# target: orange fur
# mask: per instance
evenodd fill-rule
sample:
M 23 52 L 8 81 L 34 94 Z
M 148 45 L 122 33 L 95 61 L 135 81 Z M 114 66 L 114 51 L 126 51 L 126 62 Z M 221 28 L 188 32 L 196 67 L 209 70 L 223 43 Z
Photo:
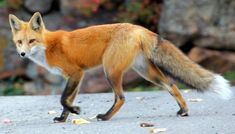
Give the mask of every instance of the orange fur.
M 123 59 L 125 59 L 119 70 L 121 70 L 127 66 L 129 66 L 135 56 L 141 51 L 140 46 L 140 36 L 133 36 L 136 34 L 143 34 L 141 33 L 135 33 L 136 28 L 140 28 L 141 27 L 129 24 L 112 24 L 108 25 L 95 26 L 83 29 L 76 30 L 71 32 L 59 31 L 53 32 L 45 31 L 44 33 L 43 44 L 45 44 L 47 49 L 46 52 L 48 62 L 51 66 L 55 66 L 60 68 L 64 71 L 65 75 L 69 75 L 75 73 L 77 70 L 86 69 L 96 66 L 102 63 L 104 57 L 110 57 L 110 59 L 106 58 L 108 60 L 106 61 L 109 65 L 113 61 L 117 61 Z M 109 52 L 109 49 L 113 50 Z M 57 59 L 60 57 L 60 60 Z M 115 65 L 112 66 L 115 68 Z

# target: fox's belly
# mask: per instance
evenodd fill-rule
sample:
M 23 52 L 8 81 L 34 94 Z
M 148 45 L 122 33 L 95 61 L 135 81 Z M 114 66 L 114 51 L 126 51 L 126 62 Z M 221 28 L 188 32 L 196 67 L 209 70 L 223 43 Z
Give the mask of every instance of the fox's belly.
M 93 68 L 101 64 L 102 64 L 102 59 L 101 58 L 99 59 L 93 60 L 95 59 L 91 60 L 87 59 L 88 60 L 84 60 L 78 61 L 78 59 L 75 63 L 77 66 L 84 70 L 88 69 Z
M 101 64 L 102 62 L 102 58 L 100 57 L 101 58 L 95 57 L 97 58 L 88 57 L 90 58 L 80 57 L 72 57 L 74 58 L 63 56 L 65 55 L 60 55 L 56 56 L 55 55 L 51 56 L 47 56 L 46 59 L 46 63 L 48 63 L 49 64 L 44 64 L 44 67 L 51 72 L 55 74 L 61 74 L 65 76 L 70 76 L 77 73 L 77 72 L 93 68 Z

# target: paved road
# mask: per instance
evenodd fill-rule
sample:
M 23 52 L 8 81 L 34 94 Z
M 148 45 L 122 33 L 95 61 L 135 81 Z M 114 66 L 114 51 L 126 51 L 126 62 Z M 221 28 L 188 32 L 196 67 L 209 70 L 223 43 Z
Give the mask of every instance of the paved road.
M 56 116 L 60 114 L 61 108 L 59 101 L 59 96 L 40 96 L 6 97 L 0 97 L 0 134 L 58 134 L 63 133 L 74 134 L 72 133 L 81 134 L 149 134 L 150 128 L 144 128 L 140 127 L 140 123 L 146 122 L 155 124 L 154 128 L 167 128 L 167 131 L 161 133 L 164 134 L 235 134 L 235 97 L 228 101 L 224 101 L 210 95 L 205 95 L 195 92 L 183 93 L 186 99 L 193 98 L 201 98 L 204 100 L 200 102 L 193 102 L 187 101 L 190 109 L 190 117 L 177 117 L 176 114 L 178 107 L 173 98 L 165 91 L 161 91 L 159 92 L 126 93 L 126 103 L 116 116 L 109 121 L 93 121 L 89 124 L 77 125 L 71 123 L 71 119 L 78 118 L 87 118 L 106 111 L 112 104 L 113 98 L 113 94 L 108 93 L 106 94 L 89 94 L 81 95 L 77 98 L 75 103 L 81 106 L 82 110 L 82 114 L 78 116 L 70 116 L 68 121 L 65 123 L 53 123 L 52 119 Z M 5 118 L 11 119 L 12 123 L 2 123 Z M 59 112 L 55 114 L 48 114 L 51 109 Z

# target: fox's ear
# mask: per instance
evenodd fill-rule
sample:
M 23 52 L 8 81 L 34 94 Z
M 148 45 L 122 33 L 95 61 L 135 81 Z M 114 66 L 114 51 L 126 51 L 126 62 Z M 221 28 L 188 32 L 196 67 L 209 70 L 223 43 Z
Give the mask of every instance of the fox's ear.
M 44 24 L 40 13 L 38 12 L 34 13 L 34 14 L 31 18 L 29 22 L 30 26 L 31 26 L 32 30 L 37 31 L 39 31 L 44 28 Z
M 20 30 L 21 28 L 21 21 L 14 15 L 10 14 L 9 16 L 9 20 L 10 26 L 12 30 L 12 32 L 16 32 Z

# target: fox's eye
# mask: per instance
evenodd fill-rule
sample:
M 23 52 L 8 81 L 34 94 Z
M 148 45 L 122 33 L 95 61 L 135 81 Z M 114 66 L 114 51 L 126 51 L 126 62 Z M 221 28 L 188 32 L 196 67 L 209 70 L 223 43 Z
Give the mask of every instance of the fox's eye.
M 30 44 L 34 42 L 36 39 L 30 39 L 29 42 Z
M 20 40 L 16 41 L 20 44 L 22 44 L 22 40 Z

